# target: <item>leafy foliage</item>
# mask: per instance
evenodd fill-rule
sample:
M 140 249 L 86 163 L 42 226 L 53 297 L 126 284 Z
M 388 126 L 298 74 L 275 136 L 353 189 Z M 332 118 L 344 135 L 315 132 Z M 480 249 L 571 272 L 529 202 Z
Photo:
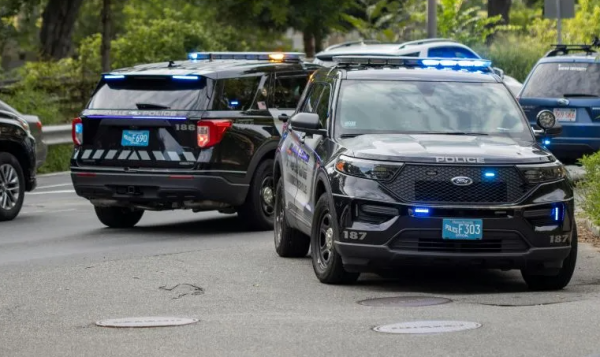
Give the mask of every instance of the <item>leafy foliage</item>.
M 584 156 L 581 160 L 586 173 L 584 179 L 578 184 L 583 198 L 583 208 L 589 217 L 596 225 L 600 225 L 600 153 L 596 153 L 594 154 Z

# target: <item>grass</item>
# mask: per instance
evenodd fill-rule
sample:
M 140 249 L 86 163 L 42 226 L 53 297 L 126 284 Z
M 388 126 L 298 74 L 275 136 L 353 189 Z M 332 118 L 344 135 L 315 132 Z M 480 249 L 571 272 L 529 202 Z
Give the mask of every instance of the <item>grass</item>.
M 45 163 L 38 169 L 38 174 L 44 174 L 56 172 L 70 171 L 70 158 L 72 154 L 73 146 L 72 144 L 64 144 L 62 145 L 55 145 L 49 146 L 48 156 Z

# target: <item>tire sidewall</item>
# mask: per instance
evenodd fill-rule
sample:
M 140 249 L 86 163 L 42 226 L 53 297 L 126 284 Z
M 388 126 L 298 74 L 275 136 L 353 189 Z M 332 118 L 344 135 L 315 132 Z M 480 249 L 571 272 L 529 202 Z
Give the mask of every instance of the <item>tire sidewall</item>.
M 277 225 L 277 219 L 278 213 L 280 209 L 280 205 L 285 205 L 285 195 L 283 179 L 280 179 L 277 184 L 275 194 L 275 201 L 273 222 L 274 224 L 274 243 L 276 251 L 280 253 L 283 242 L 283 238 L 285 237 L 285 233 L 287 222 L 287 216 L 285 213 L 285 209 L 284 207 L 282 220 L 280 228 Z M 278 227 L 281 231 L 281 235 L 280 240 L 278 245 L 278 240 L 277 236 L 279 232 L 278 231 Z
M 323 278 L 333 274 L 336 266 L 337 265 L 341 264 L 341 258 L 334 247 L 338 237 L 339 231 L 336 218 L 335 217 L 335 212 L 332 208 L 328 198 L 326 194 L 323 194 L 319 199 L 315 208 L 315 213 L 313 217 L 311 236 L 311 257 L 313 266 L 315 273 L 319 278 Z M 319 240 L 320 236 L 320 228 L 322 217 L 328 212 L 330 213 L 333 231 L 333 247 L 331 253 L 331 258 L 328 264 L 325 268 L 322 268 L 319 262 L 320 256 L 320 244 Z
M 13 208 L 9 210 L 5 210 L 0 207 L 0 218 L 3 220 L 11 220 L 17 217 L 21 210 L 24 201 L 25 189 L 25 179 L 23 170 L 17 159 L 11 154 L 3 152 L 0 152 L 0 166 L 7 164 L 11 165 L 16 172 L 18 177 L 19 183 L 19 198 L 16 204 Z
M 259 225 L 264 227 L 268 226 L 273 227 L 274 223 L 275 212 L 269 216 L 263 209 L 262 202 L 263 204 L 262 191 L 262 182 L 269 176 L 273 178 L 273 159 L 267 159 L 259 165 L 255 173 L 251 187 L 252 192 L 250 193 L 251 205 L 251 209 L 255 210 L 257 219 L 261 221 Z M 271 188 L 275 190 L 276 186 Z

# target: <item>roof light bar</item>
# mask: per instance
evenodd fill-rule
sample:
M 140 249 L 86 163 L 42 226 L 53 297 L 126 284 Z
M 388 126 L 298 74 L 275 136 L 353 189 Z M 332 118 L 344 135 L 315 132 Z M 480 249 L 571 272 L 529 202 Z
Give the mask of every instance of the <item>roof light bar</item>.
M 265 61 L 288 62 L 300 62 L 305 55 L 304 53 L 296 52 L 193 52 L 188 54 L 188 60 L 222 60 L 226 59 L 235 60 L 258 60 Z
M 126 77 L 123 75 L 104 75 L 104 79 L 123 79 Z
M 356 55 L 354 56 L 334 56 L 333 61 L 340 65 L 386 65 L 408 67 L 435 68 L 440 69 L 471 70 L 491 70 L 491 61 L 487 60 L 477 59 L 451 58 L 422 58 L 395 56 L 378 56 Z

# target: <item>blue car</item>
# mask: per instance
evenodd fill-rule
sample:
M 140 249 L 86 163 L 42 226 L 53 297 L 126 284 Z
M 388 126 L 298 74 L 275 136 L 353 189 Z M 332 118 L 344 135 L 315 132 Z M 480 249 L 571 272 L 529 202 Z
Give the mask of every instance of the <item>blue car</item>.
M 535 131 L 541 130 L 537 126 L 537 116 L 544 111 L 551 111 L 556 118 L 557 125 L 562 126 L 562 134 L 550 140 L 542 138 L 547 147 L 560 160 L 573 162 L 585 155 L 597 152 L 600 148 L 600 54 L 593 49 L 600 47 L 600 42 L 597 38 L 591 45 L 557 45 L 536 63 L 523 85 L 518 97 L 521 105 Z

